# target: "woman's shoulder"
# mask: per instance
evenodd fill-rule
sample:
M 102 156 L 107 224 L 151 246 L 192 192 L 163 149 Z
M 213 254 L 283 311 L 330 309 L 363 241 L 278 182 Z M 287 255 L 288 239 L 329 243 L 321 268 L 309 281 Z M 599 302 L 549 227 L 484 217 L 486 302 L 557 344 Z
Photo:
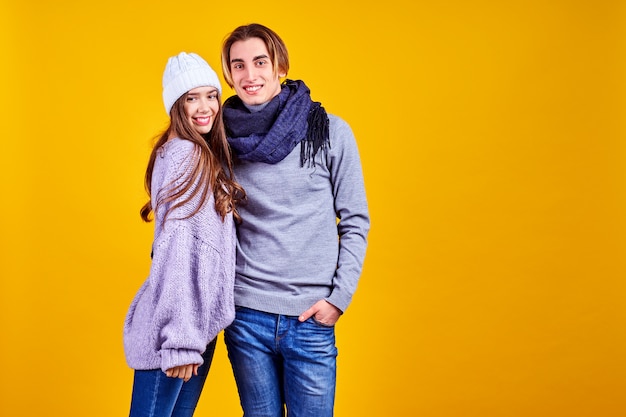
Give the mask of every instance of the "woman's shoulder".
M 158 156 L 162 159 L 164 159 L 168 162 L 176 164 L 185 164 L 185 161 L 190 161 L 196 145 L 193 142 L 176 137 L 171 139 L 164 143 L 158 151 Z
M 158 149 L 154 169 L 155 175 L 177 178 L 180 177 L 187 172 L 194 160 L 193 156 L 195 144 L 190 141 L 177 138 L 173 138 L 169 140 Z
M 159 150 L 159 156 L 163 158 L 168 157 L 172 158 L 181 157 L 185 157 L 194 151 L 195 145 L 194 143 L 188 140 L 181 139 L 177 137 L 173 137 L 175 138 L 170 139 L 164 144 L 163 144 Z

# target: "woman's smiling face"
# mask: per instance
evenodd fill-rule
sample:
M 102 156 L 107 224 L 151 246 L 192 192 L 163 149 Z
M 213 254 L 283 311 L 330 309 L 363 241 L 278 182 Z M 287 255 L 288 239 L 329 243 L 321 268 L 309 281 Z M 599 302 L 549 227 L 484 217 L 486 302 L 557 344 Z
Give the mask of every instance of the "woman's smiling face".
M 184 102 L 184 109 L 186 117 L 191 126 L 200 134 L 207 134 L 211 129 L 220 106 L 218 92 L 215 87 L 198 87 L 187 92 Z

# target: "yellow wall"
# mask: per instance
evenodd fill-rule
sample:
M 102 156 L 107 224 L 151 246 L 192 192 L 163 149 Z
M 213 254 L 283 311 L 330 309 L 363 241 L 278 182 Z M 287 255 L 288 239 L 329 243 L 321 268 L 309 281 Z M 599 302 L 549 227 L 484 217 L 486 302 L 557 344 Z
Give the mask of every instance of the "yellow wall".
M 145 199 L 142 181 L 151 137 L 167 123 L 161 100 L 161 75 L 167 57 L 183 50 L 201 53 L 214 67 L 219 65 L 219 46 L 225 34 L 239 24 L 257 21 L 274 28 L 289 44 L 292 62 L 291 77 L 307 80 L 314 98 L 352 124 L 361 150 L 372 217 L 372 231 L 363 277 L 353 304 L 338 325 L 339 366 L 336 416 L 525 417 L 623 416 L 626 412 L 625 201 L 625 8 L 617 1 L 388 1 L 378 4 L 319 0 L 288 8 L 285 2 L 168 2 L 113 0 L 107 2 L 2 0 L 0 7 L 0 83 L 3 138 L 0 154 L 1 201 L 0 211 L 0 416 L 126 416 L 133 377 L 123 358 L 121 330 L 128 303 L 148 271 L 152 226 L 141 223 L 137 211 Z M 235 388 L 221 341 L 197 416 L 240 416 Z

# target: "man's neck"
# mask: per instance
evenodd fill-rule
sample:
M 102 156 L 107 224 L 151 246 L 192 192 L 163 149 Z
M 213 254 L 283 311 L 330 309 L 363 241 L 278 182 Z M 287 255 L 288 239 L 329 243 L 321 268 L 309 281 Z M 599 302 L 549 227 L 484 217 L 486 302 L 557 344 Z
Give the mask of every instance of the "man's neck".
M 269 102 L 269 101 L 264 103 L 256 105 L 249 105 L 244 103 L 244 106 L 251 112 L 258 112 L 262 110 L 266 107 Z

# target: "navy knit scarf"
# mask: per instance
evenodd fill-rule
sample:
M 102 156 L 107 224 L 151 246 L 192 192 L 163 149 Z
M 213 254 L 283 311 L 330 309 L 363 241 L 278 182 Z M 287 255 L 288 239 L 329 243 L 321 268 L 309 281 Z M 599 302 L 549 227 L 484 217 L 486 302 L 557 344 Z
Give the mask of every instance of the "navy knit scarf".
M 311 101 L 309 88 L 302 81 L 285 80 L 281 87 L 281 92 L 268 103 L 261 111 L 252 112 L 246 107 L 238 96 L 232 96 L 224 102 L 223 115 L 229 143 L 238 159 L 274 164 L 281 161 L 294 149 L 297 144 L 301 142 L 300 162 L 302 167 L 306 162 L 310 166 L 315 164 L 315 156 L 320 149 L 326 150 L 330 145 L 329 138 L 329 123 L 327 113 L 320 103 Z

